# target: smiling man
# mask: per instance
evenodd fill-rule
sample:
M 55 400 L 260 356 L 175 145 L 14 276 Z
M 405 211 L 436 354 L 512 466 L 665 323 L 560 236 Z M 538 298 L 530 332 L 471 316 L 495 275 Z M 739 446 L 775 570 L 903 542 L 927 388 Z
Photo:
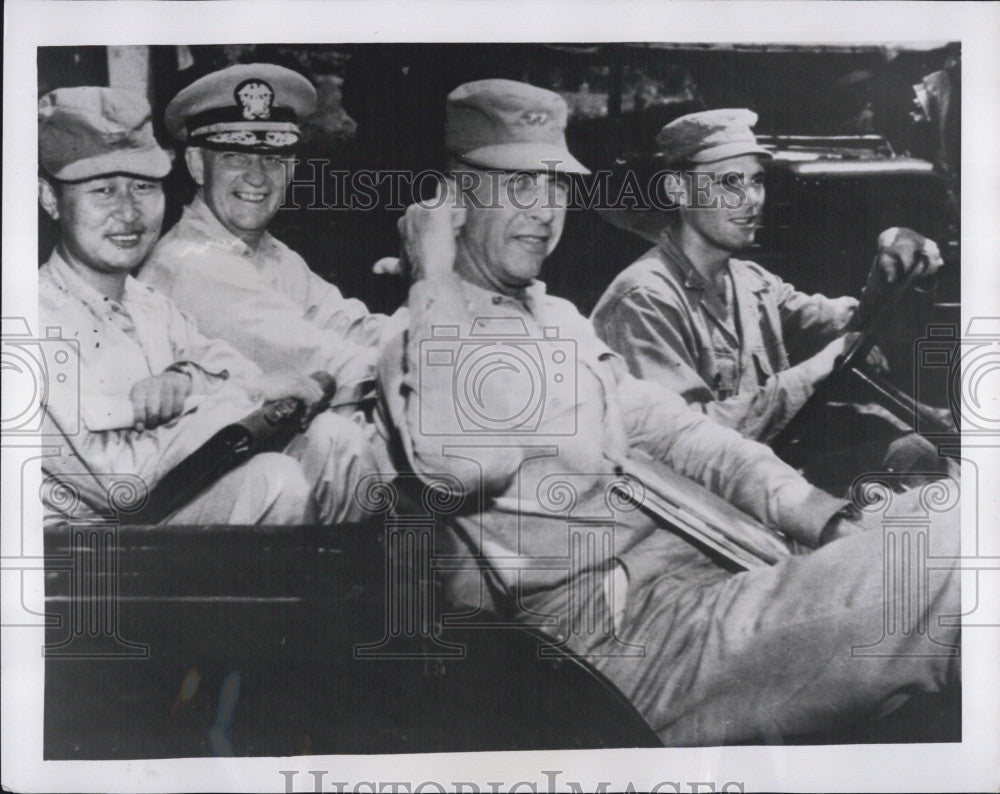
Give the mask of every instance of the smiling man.
M 935 243 L 908 229 L 887 229 L 878 239 L 879 251 L 860 299 L 804 294 L 755 263 L 733 256 L 749 247 L 762 223 L 765 196 L 763 159 L 772 155 L 758 144 L 752 130 L 757 114 L 745 109 L 721 109 L 688 114 L 663 127 L 657 138 L 667 172 L 665 187 L 678 205 L 660 235 L 659 245 L 619 274 L 601 297 L 591 317 L 599 337 L 625 358 L 633 375 L 657 382 L 679 392 L 692 407 L 750 438 L 767 442 L 779 433 L 833 369 L 851 331 L 861 329 L 885 300 L 889 284 L 920 265 L 930 277 L 943 263 Z M 870 470 L 944 471 L 949 467 L 928 444 L 878 406 L 829 405 L 820 431 L 799 447 L 805 456 L 800 462 L 810 480 L 836 492 L 844 490 L 859 473 Z
M 303 259 L 266 230 L 283 202 L 293 174 L 301 120 L 315 111 L 318 97 L 308 78 L 272 63 L 238 64 L 202 77 L 178 93 L 164 112 L 169 133 L 186 145 L 185 162 L 198 190 L 176 226 L 162 238 L 138 277 L 166 294 L 195 319 L 206 333 L 223 338 L 267 372 L 302 374 L 324 371 L 334 378 L 338 391 L 332 403 L 348 412 L 372 391 L 375 353 L 384 316 L 371 314 L 361 301 L 345 298 L 337 287 L 314 274 Z
M 121 477 L 139 477 L 150 489 L 226 425 L 242 420 L 267 400 L 295 397 L 310 405 L 323 396 L 318 383 L 306 377 L 266 374 L 224 341 L 203 336 L 194 322 L 166 297 L 131 277 L 160 235 L 165 203 L 161 181 L 171 169 L 171 157 L 154 140 L 148 102 L 139 95 L 104 87 L 79 87 L 54 90 L 39 100 L 39 202 L 59 227 L 59 240 L 48 261 L 39 269 L 39 315 L 44 326 L 56 328 L 79 355 L 79 400 L 50 400 L 45 407 L 45 422 L 64 438 L 59 454 L 46 456 L 41 467 L 53 486 L 44 492 L 70 498 L 45 499 L 47 520 L 106 514 L 113 489 L 107 483 Z M 281 451 L 261 453 L 218 478 L 164 519 L 171 523 L 329 523 L 359 518 L 353 487 L 374 465 L 360 426 L 343 416 L 320 414 Z
M 763 446 L 690 409 L 674 391 L 629 375 L 623 360 L 598 340 L 590 323 L 568 301 L 549 295 L 537 276 L 562 234 L 568 199 L 562 180 L 587 171 L 565 146 L 566 104 L 552 91 L 508 80 L 483 80 L 459 86 L 448 96 L 446 131 L 451 180 L 435 200 L 409 207 L 398 225 L 413 281 L 406 306 L 390 319 L 379 355 L 380 406 L 395 434 L 399 471 L 412 471 L 435 489 L 422 503 L 435 530 L 445 596 L 467 618 L 491 606 L 509 619 L 542 628 L 555 646 L 588 659 L 632 701 L 667 745 L 707 745 L 767 741 L 856 722 L 897 706 L 907 694 L 947 690 L 958 682 L 958 659 L 919 653 L 916 633 L 887 633 L 878 657 L 855 658 L 851 648 L 863 637 L 879 637 L 886 607 L 882 530 L 865 532 L 843 502 L 815 488 Z M 707 547 L 671 530 L 719 497 L 816 552 L 780 556 L 779 562 L 736 573 Z M 919 618 L 938 628 L 936 615 L 959 609 L 957 572 L 930 571 Z M 957 512 L 932 519 L 934 554 L 954 555 L 958 539 Z M 666 482 L 679 482 L 685 496 L 669 522 L 651 497 Z M 920 513 L 918 491 L 899 496 L 903 514 Z M 727 527 L 745 523 L 727 506 Z M 620 496 L 626 473 L 631 499 Z M 941 632 L 956 643 L 956 627 Z M 860 520 L 876 527 L 881 515 Z

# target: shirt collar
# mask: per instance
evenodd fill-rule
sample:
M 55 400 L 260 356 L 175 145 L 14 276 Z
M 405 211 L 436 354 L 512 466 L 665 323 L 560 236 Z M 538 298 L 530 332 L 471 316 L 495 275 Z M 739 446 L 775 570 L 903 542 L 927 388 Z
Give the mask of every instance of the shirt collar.
M 720 325 L 727 333 L 732 334 L 732 318 L 727 310 L 725 297 L 696 269 L 668 228 L 660 233 L 659 245 L 665 256 L 662 257 L 668 268 L 672 268 L 675 274 L 683 277 L 685 288 L 696 293 L 698 302 Z M 732 279 L 731 258 L 723 273 Z M 739 300 L 735 296 L 737 286 L 733 277 L 734 295 L 734 303 Z
M 184 213 L 185 218 L 192 226 L 218 244 L 230 248 L 241 256 L 252 256 L 256 253 L 269 249 L 273 239 L 268 231 L 264 231 L 257 250 L 252 248 L 226 228 L 197 193 L 190 204 L 185 208 Z
M 660 232 L 658 243 L 659 247 L 667 254 L 667 262 L 675 263 L 684 278 L 684 286 L 689 289 L 699 290 L 703 291 L 709 288 L 708 280 L 696 269 L 671 232 L 671 228 L 667 227 Z
M 488 303 L 495 306 L 504 305 L 512 305 L 526 311 L 536 318 L 540 318 L 547 298 L 547 288 L 545 282 L 535 279 L 525 288 L 523 300 L 499 292 L 481 287 L 462 278 L 463 287 L 473 303 Z
M 126 278 L 121 302 L 103 295 L 73 269 L 60 254 L 57 247 L 52 253 L 47 263 L 53 282 L 63 291 L 75 297 L 97 314 L 103 315 L 117 308 L 127 312 L 128 308 L 142 291 L 143 287 L 130 274 Z
M 704 291 L 709 289 L 709 282 L 701 273 L 696 270 L 690 260 L 672 234 L 670 228 L 661 230 L 658 241 L 658 245 L 665 254 L 668 264 L 673 264 L 684 278 L 684 286 L 689 289 Z M 733 267 L 733 263 L 742 261 L 730 258 L 727 266 L 734 282 L 734 286 L 738 289 L 744 286 L 751 292 L 756 293 L 768 290 L 769 286 L 766 280 L 755 271 L 744 267 L 737 273 Z

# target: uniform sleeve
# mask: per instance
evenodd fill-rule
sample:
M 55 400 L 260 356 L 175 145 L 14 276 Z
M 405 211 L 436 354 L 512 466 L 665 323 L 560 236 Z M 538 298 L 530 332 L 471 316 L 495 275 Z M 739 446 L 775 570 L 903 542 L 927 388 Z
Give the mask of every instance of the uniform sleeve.
M 166 424 L 151 430 L 138 431 L 131 429 L 92 432 L 58 406 L 48 405 L 45 413 L 46 431 L 62 433 L 64 443 L 61 454 L 44 460 L 46 473 L 57 478 L 85 503 L 99 510 L 106 509 L 109 489 L 117 479 L 138 477 L 147 489 L 153 489 L 160 479 L 226 425 L 238 421 L 258 407 L 259 403 L 244 395 L 216 395 L 202 402 L 194 411 L 183 414 Z
M 338 287 L 308 270 L 307 280 L 308 304 L 307 316 L 319 325 L 351 343 L 365 348 L 377 345 L 386 319 L 385 315 L 370 313 L 361 300 L 345 298 Z
M 139 285 L 131 311 L 143 312 L 145 321 L 136 326 L 166 334 L 175 365 L 187 361 L 197 393 L 208 394 L 195 408 L 154 429 L 92 430 L 86 419 L 95 402 L 107 397 L 128 399 L 126 392 L 102 389 L 100 365 L 86 351 L 90 346 L 78 345 L 80 384 L 75 395 L 47 401 L 43 414 L 46 432 L 63 436 L 59 455 L 44 458 L 45 472 L 56 479 L 66 490 L 97 510 L 107 510 L 110 487 L 116 482 L 141 480 L 150 490 L 166 474 L 225 425 L 240 420 L 261 404 L 239 388 L 231 375 L 256 372 L 256 367 L 223 342 L 204 338 L 192 321 L 162 296 Z M 40 285 L 39 314 L 43 321 L 75 328 L 93 328 L 90 322 L 72 314 L 74 307 L 45 282 Z M 114 349 L 114 335 L 101 339 L 110 366 L 126 357 Z M 71 514 L 71 505 L 64 505 Z
M 813 392 L 815 383 L 824 375 L 812 361 L 771 375 L 758 390 L 717 400 L 711 387 L 698 371 L 699 348 L 684 309 L 669 293 L 638 286 L 604 308 L 595 321 L 598 333 L 610 347 L 624 358 L 631 373 L 638 378 L 654 382 L 679 395 L 690 405 L 697 408 L 717 422 L 750 438 L 766 441 L 775 436 L 797 412 Z
M 853 319 L 858 307 L 858 300 L 851 297 L 829 298 L 820 294 L 809 295 L 798 291 L 791 285 L 770 273 L 765 273 L 766 277 L 777 297 L 784 341 L 790 362 L 794 364 L 803 361 L 816 353 L 835 338 L 851 328 Z
M 247 268 L 234 266 L 225 252 L 185 250 L 179 246 L 154 253 L 154 261 L 143 276 L 155 286 L 161 286 L 179 306 L 196 318 L 200 329 L 206 336 L 224 339 L 266 371 L 305 375 L 321 369 L 334 377 L 339 389 L 354 391 L 360 383 L 374 379 L 375 347 L 362 347 L 346 339 L 339 332 L 320 333 L 316 325 L 293 300 L 247 273 Z
M 722 498 L 766 524 L 812 547 L 817 546 L 824 527 L 843 502 L 812 486 L 793 469 L 776 457 L 768 447 L 743 437 L 731 429 L 721 426 L 704 415 L 691 411 L 677 395 L 654 383 L 640 380 L 626 373 L 623 362 L 609 356 L 609 365 L 615 368 L 626 428 L 630 443 L 684 475 L 708 488 Z
M 458 278 L 450 275 L 414 283 L 409 291 L 406 329 L 386 340 L 380 357 L 379 378 L 389 410 L 390 420 L 399 433 L 409 464 L 418 475 L 446 474 L 457 479 L 466 495 L 477 493 L 487 497 L 503 492 L 509 485 L 525 455 L 518 441 L 490 436 L 489 443 L 475 448 L 473 452 L 450 454 L 451 447 L 470 449 L 468 430 L 462 426 L 456 409 L 455 358 L 462 338 L 467 338 L 475 320 L 466 307 Z M 487 378 L 487 392 L 475 395 L 489 406 L 491 415 L 516 415 L 516 405 L 504 414 L 503 403 L 513 399 L 500 388 L 501 378 Z
M 222 388 L 222 382 L 229 381 L 229 391 L 233 392 L 250 387 L 261 374 L 260 368 L 222 339 L 211 339 L 202 334 L 195 321 L 169 301 L 165 299 L 161 308 L 166 316 L 164 324 L 176 358 L 172 368 L 188 373 L 192 379 L 192 394 L 203 394 L 215 392 Z

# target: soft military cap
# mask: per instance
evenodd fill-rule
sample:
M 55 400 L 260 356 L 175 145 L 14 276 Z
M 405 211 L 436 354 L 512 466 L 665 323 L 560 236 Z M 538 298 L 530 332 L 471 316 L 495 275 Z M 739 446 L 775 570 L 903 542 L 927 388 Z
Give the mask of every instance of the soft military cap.
M 747 154 L 755 154 L 770 157 L 772 153 L 758 144 L 752 129 L 758 118 L 757 114 L 747 109 L 717 109 L 689 114 L 678 118 L 663 127 L 657 136 L 656 141 L 668 164 L 686 161 L 697 163 L 707 163 Z
M 116 173 L 125 173 L 152 179 L 161 179 L 169 173 L 172 163 L 171 155 L 157 144 L 152 130 L 150 105 L 142 95 L 118 89 L 103 87 L 73 87 L 53 90 L 41 98 L 38 105 L 38 120 L 39 164 L 51 177 L 63 181 L 80 181 Z
M 501 79 L 488 79 L 463 84 L 448 94 L 446 108 L 446 148 L 451 155 L 472 165 L 507 170 L 555 171 L 565 173 L 586 174 L 590 171 L 569 152 L 565 137 L 568 112 L 566 102 L 554 92 L 524 83 Z
M 294 71 L 274 64 L 254 63 L 236 65 L 206 75 L 180 91 L 169 104 L 165 112 L 165 123 L 170 134 L 181 141 L 193 145 L 216 149 L 266 152 L 291 148 L 298 142 L 300 135 L 299 121 L 315 112 L 317 105 L 317 92 L 308 79 Z

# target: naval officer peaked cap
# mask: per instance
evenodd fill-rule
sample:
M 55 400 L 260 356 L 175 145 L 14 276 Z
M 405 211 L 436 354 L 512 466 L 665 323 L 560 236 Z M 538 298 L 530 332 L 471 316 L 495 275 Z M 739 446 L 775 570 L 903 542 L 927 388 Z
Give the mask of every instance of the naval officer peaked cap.
M 315 112 L 317 105 L 317 92 L 308 79 L 294 71 L 274 64 L 254 63 L 235 65 L 206 75 L 180 91 L 169 104 L 165 112 L 166 128 L 175 138 L 188 144 L 214 149 L 265 152 L 287 150 L 295 146 L 300 136 L 299 121 Z

